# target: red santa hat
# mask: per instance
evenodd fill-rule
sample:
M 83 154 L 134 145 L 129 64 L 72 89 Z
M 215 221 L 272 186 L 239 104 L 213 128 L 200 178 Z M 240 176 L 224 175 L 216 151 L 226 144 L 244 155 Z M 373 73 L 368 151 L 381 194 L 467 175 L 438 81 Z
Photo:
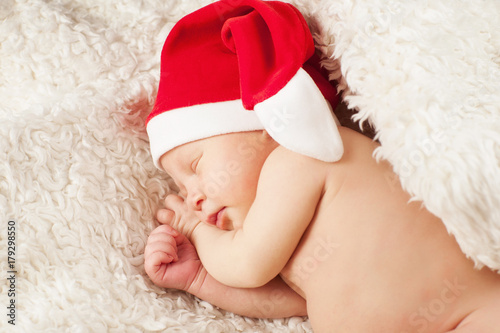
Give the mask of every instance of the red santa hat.
M 202 8 L 184 17 L 172 29 L 163 47 L 161 58 L 161 74 L 158 92 L 154 107 L 146 122 L 152 156 L 156 166 L 160 167 L 159 160 L 163 154 L 180 145 L 193 141 L 221 134 L 265 129 L 279 144 L 292 151 L 322 160 L 331 162 L 339 160 L 343 153 L 343 146 L 331 108 L 337 105 L 336 90 L 318 71 L 313 39 L 304 18 L 296 8 L 289 4 L 277 1 L 243 0 L 222 0 Z

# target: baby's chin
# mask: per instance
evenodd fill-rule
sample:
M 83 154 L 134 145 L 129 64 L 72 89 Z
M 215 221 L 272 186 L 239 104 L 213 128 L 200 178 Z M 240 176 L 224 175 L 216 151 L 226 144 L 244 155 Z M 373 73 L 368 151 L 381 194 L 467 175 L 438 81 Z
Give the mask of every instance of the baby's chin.
M 230 231 L 234 230 L 234 228 L 233 221 L 229 218 L 226 216 L 221 220 L 223 221 L 218 222 L 216 226 L 221 230 Z
M 219 227 L 218 225 L 219 230 L 220 229 L 226 231 L 230 231 L 234 230 L 234 226 L 233 228 L 232 223 L 229 222 Z
M 229 207 L 227 207 L 225 211 L 224 218 L 221 224 L 220 225 L 220 229 L 228 231 L 239 229 L 242 227 L 242 224 L 246 215 L 239 217 L 240 214 L 236 214 L 238 213 L 234 211 L 236 210 Z M 242 221 L 239 224 L 238 221 Z

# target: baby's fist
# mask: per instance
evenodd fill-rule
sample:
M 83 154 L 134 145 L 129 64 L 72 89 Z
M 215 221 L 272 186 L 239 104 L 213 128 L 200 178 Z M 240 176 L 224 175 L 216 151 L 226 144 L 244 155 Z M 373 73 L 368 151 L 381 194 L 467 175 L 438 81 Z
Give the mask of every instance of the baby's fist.
M 156 285 L 166 288 L 171 288 L 188 291 L 202 267 L 194 246 L 182 235 L 168 225 L 161 225 L 154 230 L 149 236 L 145 250 L 145 262 L 144 266 L 147 274 Z

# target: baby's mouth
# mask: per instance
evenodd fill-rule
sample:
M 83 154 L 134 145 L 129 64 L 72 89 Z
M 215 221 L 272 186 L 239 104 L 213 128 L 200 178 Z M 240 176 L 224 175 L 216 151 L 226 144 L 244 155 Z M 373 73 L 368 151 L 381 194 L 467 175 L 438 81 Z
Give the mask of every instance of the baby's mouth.
M 225 216 L 225 212 L 226 208 L 224 206 L 224 208 L 220 210 L 217 214 L 217 219 L 216 226 L 220 229 L 224 230 L 226 229 L 226 225 L 225 220 L 226 222 Z
M 206 220 L 207 223 L 215 226 L 220 229 L 224 229 L 225 225 L 224 227 L 225 216 L 224 215 L 225 211 L 225 207 L 222 208 L 222 209 L 215 213 L 209 215 Z

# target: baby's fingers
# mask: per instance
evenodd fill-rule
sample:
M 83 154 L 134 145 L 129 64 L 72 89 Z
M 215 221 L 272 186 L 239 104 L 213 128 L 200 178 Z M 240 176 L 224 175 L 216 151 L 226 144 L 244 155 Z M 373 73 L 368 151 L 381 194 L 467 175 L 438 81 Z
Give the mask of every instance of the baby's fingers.
M 170 264 L 175 261 L 175 258 L 170 254 L 166 252 L 157 250 L 159 251 L 154 251 L 149 253 L 145 260 L 144 266 L 145 270 L 148 275 L 153 275 L 161 269 L 162 265 Z
M 158 252 L 162 252 L 166 254 L 168 259 L 163 263 L 168 263 L 178 260 L 177 249 L 177 243 L 175 237 L 180 234 L 168 225 L 162 225 L 153 231 L 148 238 L 147 244 L 145 250 L 145 260 L 149 257 Z
M 157 219 L 161 224 L 165 224 L 166 225 L 170 224 L 174 221 L 175 217 L 175 212 L 169 209 L 159 209 L 157 213 Z

